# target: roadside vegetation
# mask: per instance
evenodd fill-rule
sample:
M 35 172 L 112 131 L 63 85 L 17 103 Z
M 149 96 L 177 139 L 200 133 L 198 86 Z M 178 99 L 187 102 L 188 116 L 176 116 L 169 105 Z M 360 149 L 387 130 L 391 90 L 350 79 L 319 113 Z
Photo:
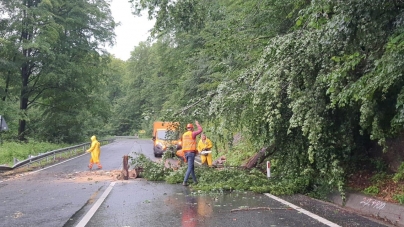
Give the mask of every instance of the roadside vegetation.
M 383 165 L 382 169 L 378 169 L 379 165 L 375 166 L 370 165 L 366 168 L 355 171 L 347 178 L 347 189 L 358 191 L 381 200 L 396 203 L 404 204 L 404 180 L 403 176 L 404 172 L 404 162 L 402 162 L 398 170 L 394 173 L 388 169 L 386 165 Z M 380 159 L 376 162 L 380 164 Z
M 365 175 L 368 183 L 359 189 L 364 192 L 376 196 L 387 191 L 382 182 L 390 181 L 397 191 L 388 194 L 394 201 L 401 202 L 404 194 L 402 174 L 404 118 L 404 2 L 400 0 L 348 0 L 344 1 L 322 0 L 315 1 L 297 0 L 249 0 L 198 0 L 176 1 L 132 0 L 134 16 L 145 13 L 156 21 L 149 40 L 132 47 L 131 58 L 124 62 L 107 53 L 103 46 L 113 43 L 115 23 L 105 0 L 95 2 L 74 0 L 23 1 L 3 0 L 0 12 L 0 113 L 8 123 L 9 130 L 0 134 L 4 144 L 14 141 L 25 143 L 40 141 L 55 144 L 72 144 L 86 141 L 93 135 L 136 135 L 150 137 L 154 121 L 180 121 L 179 131 L 183 131 L 186 124 L 198 120 L 214 144 L 214 158 L 225 156 L 228 165 L 214 186 L 223 190 L 235 187 L 246 188 L 246 178 L 251 177 L 256 191 L 269 190 L 273 193 L 305 193 L 321 198 L 332 190 L 339 190 L 342 198 L 355 181 Z M 237 167 L 264 148 L 266 158 L 252 170 L 241 172 Z M 257 176 L 265 161 L 272 161 L 274 184 L 270 188 Z M 166 179 L 157 167 L 150 179 Z M 15 151 L 0 145 L 8 158 Z M 170 182 L 176 182 L 176 177 L 172 176 Z M 240 175 L 244 183 L 235 178 Z
M 21 161 L 27 159 L 30 155 L 33 156 L 43 153 L 61 148 L 68 147 L 68 144 L 59 143 L 59 144 L 44 142 L 38 142 L 31 139 L 29 143 L 11 142 L 3 142 L 0 146 L 0 165 L 6 165 L 10 167 L 14 165 L 14 158 L 15 158 Z

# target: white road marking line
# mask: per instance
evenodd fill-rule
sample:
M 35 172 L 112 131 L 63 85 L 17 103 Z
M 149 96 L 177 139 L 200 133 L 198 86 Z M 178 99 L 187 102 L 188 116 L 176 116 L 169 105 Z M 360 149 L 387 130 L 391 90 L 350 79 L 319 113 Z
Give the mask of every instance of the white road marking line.
M 23 175 L 28 175 L 36 173 L 47 169 L 61 164 L 72 160 L 78 158 L 82 156 L 87 155 L 87 153 L 80 155 L 64 161 L 59 163 L 57 163 L 53 165 L 47 167 L 34 171 L 23 173 Z M 5 181 L 0 181 L 0 183 L 4 182 Z
M 319 216 L 308 211 L 303 209 L 303 208 L 297 206 L 282 199 L 268 193 L 263 193 L 267 196 L 288 206 L 294 209 L 299 211 L 299 212 L 303 213 L 312 218 L 315 219 L 320 222 L 331 227 L 341 227 L 341 226 L 330 221 Z
M 76 226 L 77 227 L 85 227 L 95 213 L 101 205 L 111 191 L 114 186 L 116 182 L 111 182 L 111 183 L 107 189 L 106 189 L 102 195 L 92 207 L 82 219 Z
M 47 169 L 61 164 L 72 160 L 83 156 L 86 155 L 88 155 L 88 153 L 86 153 L 81 155 L 80 155 L 64 161 L 58 163 L 44 168 L 34 171 L 26 173 L 27 174 L 31 174 L 39 172 Z

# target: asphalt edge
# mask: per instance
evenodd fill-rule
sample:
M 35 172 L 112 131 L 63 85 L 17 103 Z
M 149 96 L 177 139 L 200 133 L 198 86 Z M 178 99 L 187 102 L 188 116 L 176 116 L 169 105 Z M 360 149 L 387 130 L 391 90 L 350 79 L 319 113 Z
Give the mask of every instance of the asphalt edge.
M 334 204 L 354 210 L 359 213 L 365 216 L 369 216 L 386 221 L 396 226 L 404 227 L 404 206 L 379 200 L 368 195 L 363 194 L 358 192 L 346 192 L 346 200 L 344 205 L 340 192 L 334 192 L 327 197 Z
M 342 207 L 348 208 L 364 216 L 367 216 L 387 222 L 395 226 L 404 227 L 404 206 L 379 200 L 368 195 L 363 194 L 358 192 L 351 191 L 346 193 L 346 200 L 344 205 L 342 199 L 340 192 L 335 192 L 331 193 L 328 197 L 329 202 Z M 198 165 L 201 165 L 199 155 L 195 159 Z

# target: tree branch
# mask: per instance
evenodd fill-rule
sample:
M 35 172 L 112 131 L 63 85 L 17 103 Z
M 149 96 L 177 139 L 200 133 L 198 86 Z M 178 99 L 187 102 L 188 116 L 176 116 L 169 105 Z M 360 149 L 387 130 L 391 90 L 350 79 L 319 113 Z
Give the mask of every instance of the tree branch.
M 278 208 L 262 207 L 247 207 L 245 208 L 233 209 L 229 212 L 245 211 L 256 210 L 291 210 L 294 208 L 288 207 Z

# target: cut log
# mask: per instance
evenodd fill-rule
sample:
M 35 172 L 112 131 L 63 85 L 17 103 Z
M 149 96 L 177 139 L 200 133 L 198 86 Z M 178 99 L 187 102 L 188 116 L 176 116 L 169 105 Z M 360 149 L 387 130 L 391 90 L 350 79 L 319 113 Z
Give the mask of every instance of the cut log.
M 222 156 L 220 157 L 214 161 L 213 161 L 212 165 L 215 166 L 221 166 L 225 163 L 223 162 L 226 162 L 226 157 L 224 156 Z
M 242 165 L 242 168 L 246 169 L 250 169 L 255 167 L 260 163 L 261 163 L 273 153 L 274 149 L 275 148 L 266 149 L 268 148 L 264 147 L 257 153 L 255 155 L 248 159 L 246 163 Z M 271 152 L 267 152 L 267 150 L 273 151 Z
M 129 171 L 129 178 L 131 178 L 136 179 L 138 175 L 136 169 L 131 169 L 133 170 Z

